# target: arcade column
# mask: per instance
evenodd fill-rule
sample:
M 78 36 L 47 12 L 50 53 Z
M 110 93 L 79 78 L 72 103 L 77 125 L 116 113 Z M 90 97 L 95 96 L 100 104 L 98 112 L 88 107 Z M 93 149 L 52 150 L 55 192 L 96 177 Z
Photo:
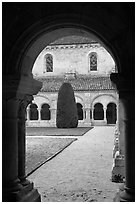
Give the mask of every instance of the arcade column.
M 120 189 L 114 200 L 114 201 L 129 202 L 134 202 L 135 200 L 135 100 L 134 83 L 134 79 L 130 79 L 130 80 L 124 76 L 125 77 L 118 75 L 120 74 L 112 74 L 111 76 L 111 80 L 115 83 L 119 92 L 119 98 L 120 104 L 122 104 L 124 110 L 124 114 L 120 116 L 119 120 L 122 120 L 122 124 L 121 122 L 120 125 L 119 129 L 121 132 L 121 128 L 123 130 L 125 142 L 125 182 L 123 190 Z M 119 115 L 121 110 L 119 108 Z
M 107 119 L 106 115 L 107 107 L 105 106 L 103 107 L 104 113 L 104 121 L 107 126 Z
M 24 76 L 19 78 L 12 76 L 4 76 L 3 79 L 3 108 L 2 131 L 3 129 L 2 136 L 2 202 L 40 202 L 41 200 L 40 195 L 34 187 L 33 183 L 30 183 L 25 177 L 25 113 L 27 105 L 31 99 L 28 99 L 28 95 L 32 97 L 33 94 L 36 94 L 41 87 L 41 83 L 37 82 L 37 81 L 30 77 Z
M 85 107 L 85 111 L 86 115 L 85 122 L 86 125 L 91 126 L 90 113 L 90 107 Z
M 2 201 L 7 202 L 11 201 L 11 202 L 20 200 L 19 199 L 19 194 L 23 189 L 23 187 L 18 177 L 18 116 L 19 100 L 15 98 L 11 98 L 7 99 L 3 99 L 3 116 L 2 125 L 3 133 L 2 131 L 3 136 L 2 141 L 3 144 L 2 149 Z
M 20 100 L 19 106 L 18 119 L 18 176 L 20 180 L 22 185 L 24 186 L 29 184 L 28 179 L 27 181 L 25 171 L 26 155 L 26 121 L 25 114 L 27 106 L 30 104 L 34 97 L 27 95 L 23 98 L 25 99 Z

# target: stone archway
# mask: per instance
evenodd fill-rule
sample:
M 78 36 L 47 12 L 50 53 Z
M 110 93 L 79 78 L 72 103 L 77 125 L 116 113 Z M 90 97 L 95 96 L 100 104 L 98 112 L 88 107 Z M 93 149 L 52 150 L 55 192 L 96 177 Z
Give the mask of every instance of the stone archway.
M 26 27 L 30 27 L 31 23 L 26 25 L 28 18 L 26 21 L 25 25 L 20 32 L 21 34 L 25 30 L 24 35 L 22 35 L 18 41 L 19 32 L 13 40 L 12 51 L 8 44 L 9 40 L 5 46 L 5 50 L 9 51 L 10 55 L 6 55 L 4 67 L 4 84 L 3 88 L 4 92 L 4 126 L 4 137 L 3 144 L 5 151 L 3 158 L 7 160 L 3 165 L 4 172 L 3 179 L 5 184 L 10 182 L 10 195 L 7 191 L 8 187 L 4 185 L 3 187 L 7 194 L 8 198 L 4 197 L 6 201 L 11 200 L 11 196 L 14 201 L 17 201 L 17 197 L 14 193 L 17 189 L 22 192 L 21 176 L 19 181 L 18 178 L 18 170 L 17 166 L 18 148 L 18 141 L 17 127 L 20 134 L 20 138 L 24 136 L 24 128 L 23 124 L 19 129 L 19 124 L 17 124 L 18 114 L 18 107 L 20 110 L 20 122 L 25 123 L 24 119 L 26 104 L 32 100 L 31 96 L 37 93 L 42 85 L 33 79 L 31 71 L 33 63 L 40 52 L 42 44 L 38 42 L 39 46 L 33 46 L 36 39 L 37 39 L 45 32 L 50 35 L 50 32 L 60 27 L 78 27 L 80 34 L 84 29 L 97 35 L 110 49 L 115 56 L 118 64 L 122 63 L 123 70 L 118 66 L 119 71 L 123 71 L 122 81 L 118 79 L 118 89 L 120 89 L 120 94 L 121 100 L 125 107 L 127 113 L 125 118 L 127 131 L 127 129 L 132 130 L 132 135 L 134 136 L 134 124 L 130 121 L 134 121 L 134 108 L 130 109 L 134 103 L 130 98 L 134 98 L 134 84 L 132 83 L 127 87 L 134 77 L 134 73 L 130 71 L 129 67 L 133 67 L 134 65 L 131 49 L 133 49 L 133 40 L 131 45 L 127 39 L 132 39 L 132 33 L 135 32 L 130 30 L 130 22 L 126 23 L 128 19 L 122 22 L 121 13 L 116 6 L 114 10 L 110 21 L 110 15 L 109 6 L 100 8 L 101 14 L 105 14 L 103 19 L 96 6 L 86 6 L 80 12 L 76 17 L 74 12 L 72 16 L 68 13 L 64 15 L 64 11 L 61 11 L 59 16 L 55 16 L 55 13 L 51 13 L 52 18 L 48 17 L 48 11 L 46 16 L 41 22 L 25 31 Z M 134 153 L 130 151 L 130 147 L 134 145 L 134 137 L 133 138 L 133 142 L 129 136 L 129 130 L 127 132 L 127 143 L 126 147 L 128 158 L 133 158 L 127 165 L 127 176 L 126 191 L 128 195 L 133 194 L 128 200 L 133 200 L 134 194 L 134 186 L 131 185 L 134 183 L 134 171 L 129 173 L 129 167 L 131 163 L 134 167 Z M 8 36 L 10 32 L 10 27 L 13 31 L 14 25 L 9 21 L 11 26 L 7 26 L 7 30 Z M 110 78 L 116 83 L 118 78 L 114 75 Z M 7 148 L 11 154 L 9 159 L 6 153 Z M 51 38 L 46 37 L 47 39 L 46 44 L 50 43 Z M 22 193 L 22 197 L 18 200 L 24 200 L 25 195 Z M 126 94 L 123 93 L 123 86 L 126 87 Z M 129 56 L 127 56 L 127 51 L 129 48 Z M 25 145 L 21 143 L 20 148 L 21 148 Z M 9 137 L 13 132 L 13 138 Z M 10 123 L 13 118 L 14 124 Z M 89 18 L 84 18 L 84 16 L 89 16 Z M 22 99 L 21 103 L 19 103 L 19 99 Z M 9 130 L 6 129 L 8 123 Z M 33 21 L 37 21 L 35 17 Z M 44 25 L 40 23 L 44 21 Z M 125 18 L 127 16 L 122 14 Z M 17 20 L 15 18 L 14 24 Z M 95 16 L 98 15 L 99 19 Z M 22 16 L 18 17 L 22 19 Z M 131 79 L 128 79 L 129 75 Z

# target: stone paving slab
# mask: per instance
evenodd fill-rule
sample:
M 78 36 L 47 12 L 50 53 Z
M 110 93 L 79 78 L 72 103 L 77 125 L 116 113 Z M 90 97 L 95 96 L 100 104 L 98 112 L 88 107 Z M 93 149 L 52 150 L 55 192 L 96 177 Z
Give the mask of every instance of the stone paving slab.
M 35 186 L 41 194 L 42 198 L 42 202 L 112 202 L 116 192 L 118 191 L 119 184 L 111 182 L 111 177 L 112 163 L 113 161 L 112 156 L 112 152 L 114 140 L 114 131 L 115 127 L 108 127 L 96 127 L 87 132 L 83 137 L 79 137 L 78 140 L 73 143 L 61 153 L 53 159 L 48 162 L 41 167 L 28 178 L 34 182 Z

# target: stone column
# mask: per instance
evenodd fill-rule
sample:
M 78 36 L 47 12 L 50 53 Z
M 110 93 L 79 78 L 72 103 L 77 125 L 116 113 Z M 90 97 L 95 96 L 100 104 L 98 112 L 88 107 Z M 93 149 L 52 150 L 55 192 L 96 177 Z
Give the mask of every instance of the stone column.
M 135 96 L 133 84 L 135 84 L 131 81 L 135 79 L 129 79 L 125 77 L 123 77 L 117 74 L 112 74 L 111 76 L 111 80 L 115 83 L 119 92 L 119 100 L 121 105 L 122 103 L 124 111 L 124 114 L 121 114 L 121 109 L 119 109 L 120 114 L 120 118 L 119 119 L 120 125 L 119 129 L 121 135 L 121 128 L 123 132 L 125 140 L 125 183 L 124 188 L 121 192 L 121 188 L 118 194 L 116 196 L 115 201 L 134 202 L 135 200 Z
M 107 107 L 105 106 L 103 107 L 104 113 L 104 120 L 105 124 L 107 124 L 107 120 L 106 115 Z
M 3 141 L 2 156 L 2 167 L 3 169 L 2 174 L 3 172 L 2 179 L 2 189 L 3 187 L 2 194 L 2 201 L 6 202 L 13 201 L 14 201 L 14 195 L 16 198 L 16 192 L 20 191 L 23 187 L 20 183 L 20 181 L 18 177 L 18 128 L 18 112 L 19 102 L 20 101 L 15 98 L 4 100 L 3 101 L 3 119 L 2 123 L 3 135 L 2 143 Z
M 3 83 L 3 117 L 2 130 L 3 128 L 2 141 L 2 202 L 36 202 L 41 200 L 40 195 L 37 190 L 33 188 L 33 183 L 28 182 L 24 184 L 19 178 L 19 176 L 22 180 L 23 170 L 19 171 L 19 166 L 21 165 L 25 167 L 24 160 L 24 146 L 25 126 L 24 124 L 25 120 L 25 111 L 22 112 L 21 110 L 21 102 L 24 98 L 26 94 L 31 95 L 36 94 L 41 87 L 41 83 L 38 82 L 29 76 L 24 76 L 17 78 L 16 76 L 8 75 L 9 76 L 4 76 Z M 18 118 L 20 114 L 20 119 Z M 19 114 L 19 110 L 21 111 Z
M 56 111 L 58 111 L 54 108 L 50 108 L 51 120 L 52 123 L 56 123 Z
M 18 120 L 18 176 L 23 186 L 24 185 L 28 185 L 29 183 L 29 182 L 26 178 L 25 170 L 26 156 L 26 124 L 25 126 L 26 120 L 25 115 L 26 109 L 28 105 L 33 99 L 33 97 L 28 95 L 26 95 L 24 99 L 20 101 L 19 107 Z
M 91 125 L 90 114 L 90 107 L 85 107 L 86 115 L 85 122 L 87 125 Z
M 30 116 L 29 112 L 30 110 L 28 106 L 27 109 L 27 121 L 30 121 Z
M 38 110 L 38 121 L 41 121 L 41 109 L 40 108 L 36 109 Z
M 134 95 L 132 95 L 132 93 L 127 91 L 126 93 L 121 93 L 121 90 L 120 92 L 120 100 L 122 101 L 125 108 L 125 116 L 123 120 L 125 127 L 125 184 L 124 191 L 121 193 L 120 198 L 121 201 L 130 202 L 134 201 L 135 197 L 135 137 L 134 139 L 135 133 L 135 111 L 134 113 L 135 102 Z
M 83 112 L 83 119 L 85 122 L 85 117 L 86 119 L 85 114 L 85 108 L 84 107 L 82 108 Z

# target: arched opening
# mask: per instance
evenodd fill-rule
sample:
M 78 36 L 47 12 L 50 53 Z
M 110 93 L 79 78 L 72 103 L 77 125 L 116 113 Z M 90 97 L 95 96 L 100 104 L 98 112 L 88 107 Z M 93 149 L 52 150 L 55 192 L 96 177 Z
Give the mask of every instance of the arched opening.
M 103 120 L 104 119 L 104 115 L 103 106 L 101 103 L 98 103 L 94 105 L 94 110 L 93 114 L 94 116 L 94 120 Z
M 29 115 L 30 113 L 30 120 L 38 120 L 38 109 L 37 111 L 38 106 L 36 104 L 32 103 L 30 106 Z
M 116 104 L 114 103 L 110 103 L 107 105 L 106 116 L 107 120 L 107 124 L 116 124 L 117 117 L 116 110 Z
M 79 103 L 77 103 L 77 110 L 78 116 L 78 120 L 83 120 L 83 106 Z
M 50 54 L 46 54 L 45 57 L 45 64 L 44 73 L 47 72 L 53 72 L 53 56 Z
M 41 108 L 41 120 L 50 120 L 51 116 L 50 115 L 50 108 L 49 104 L 43 104 Z
M 116 10 L 115 12 L 115 9 L 113 14 L 115 14 L 111 16 L 109 11 L 108 14 L 110 14 L 108 15 L 115 18 L 110 18 L 113 20 L 108 20 L 109 18 L 106 12 L 110 10 L 108 6 L 106 10 L 104 9 L 106 8 L 100 9 L 99 11 L 101 10 L 103 14 L 103 10 L 104 12 L 104 18 L 99 18 L 100 16 L 96 18 L 97 13 L 101 14 L 101 12 L 95 12 L 98 11 L 94 7 L 87 5 L 87 9 L 86 7 L 80 11 L 82 11 L 82 16 L 80 12 L 79 11 L 80 15 L 76 18 L 72 15 L 71 17 L 71 13 L 66 14 L 65 16 L 61 14 L 65 14 L 64 7 L 63 9 L 60 13 L 59 17 L 60 21 L 57 19 L 56 23 L 52 22 L 50 22 L 52 18 L 48 17 L 49 13 L 47 12 L 42 12 L 48 14 L 45 18 L 45 19 L 42 19 L 42 15 L 38 15 L 36 16 L 41 16 L 41 18 L 40 22 L 43 22 L 43 25 L 45 21 L 46 18 L 47 25 L 40 26 L 37 24 L 36 30 L 34 26 L 31 30 L 29 23 L 32 21 L 28 21 L 28 24 L 24 22 L 25 27 L 23 29 L 23 25 L 21 26 L 22 30 L 21 29 L 20 33 L 23 32 L 28 26 L 30 29 L 30 31 L 24 32 L 26 34 L 20 38 L 20 43 L 16 44 L 14 49 L 13 50 L 16 54 L 13 53 L 14 59 L 11 55 L 8 59 L 9 59 L 8 65 L 12 64 L 12 68 L 9 66 L 5 72 L 6 73 L 14 73 L 14 69 L 13 67 L 18 67 L 17 70 L 18 75 L 32 76 L 31 75 L 31 71 L 34 60 L 38 54 L 41 49 L 42 48 L 38 48 L 39 47 L 44 44 L 45 43 L 38 43 L 39 46 L 37 46 L 38 50 L 33 48 L 35 47 L 31 46 L 32 44 L 35 40 L 35 36 L 37 40 L 39 38 L 38 33 L 41 35 L 44 33 L 46 27 L 47 30 L 53 30 L 59 26 L 64 27 L 64 24 L 61 22 L 65 22 L 68 26 L 72 25 L 73 27 L 76 25 L 80 25 L 79 28 L 80 32 L 82 32 L 82 28 L 87 28 L 87 30 L 92 31 L 92 30 L 102 36 L 103 41 L 109 46 L 111 44 L 112 48 L 116 48 L 116 52 L 118 56 L 119 58 L 120 56 L 120 62 L 123 63 L 122 66 L 126 70 L 122 69 L 124 75 L 124 72 L 126 77 L 126 75 L 128 76 L 126 72 L 128 69 L 129 62 L 132 62 L 132 52 L 129 51 L 130 54 L 127 58 L 125 57 L 127 53 L 123 51 L 130 47 L 130 44 L 132 49 L 133 42 L 134 40 L 129 43 L 124 43 L 124 45 L 125 46 L 120 46 L 123 44 L 122 42 L 126 39 L 128 39 L 128 35 L 126 35 L 124 31 L 127 29 L 128 32 L 130 37 L 132 36 L 133 30 L 132 31 L 133 26 L 125 26 L 127 21 L 127 25 L 131 25 L 129 19 L 123 20 L 125 15 L 123 15 L 120 9 L 123 6 L 118 7 L 118 9 L 114 6 Z M 7 44 L 10 42 L 17 42 L 16 39 L 19 35 L 19 32 L 15 32 L 17 33 L 15 38 L 13 41 L 14 32 L 11 36 L 13 40 L 9 40 L 9 42 L 3 44 L 9 45 Z M 53 15 L 53 22 L 56 16 L 53 9 L 53 13 L 51 13 L 50 17 Z M 20 53 L 22 60 L 18 57 L 17 47 L 19 51 L 20 49 Z M 36 93 L 34 90 L 29 92 L 29 94 L 36 94 L 37 90 Z M 12 155 L 12 157 L 9 157 L 11 161 L 15 161 L 15 160 Z M 84 16 L 89 16 L 89 20 L 85 20 Z M 17 12 L 21 14 L 20 17 L 21 19 L 23 16 L 23 12 Z M 26 93 L 24 90 L 24 93 L 28 94 L 26 87 L 27 87 L 27 82 L 25 87 L 26 91 Z M 22 62 L 22 67 L 17 65 Z M 48 44 L 50 40 L 46 40 L 46 44 Z M 54 23 L 54 26 L 49 27 L 48 29 L 48 25 L 53 25 Z M 9 164 L 8 159 L 7 159 L 5 163 Z M 5 30 L 9 30 L 7 32 L 11 31 L 5 27 Z M 31 48 L 34 52 L 35 53 L 31 53 Z M 122 15 L 123 19 L 118 17 Z M 24 45 L 25 49 L 21 49 Z M 127 65 L 128 66 L 123 66 L 127 63 L 128 61 Z M 5 56 L 5 61 L 7 61 L 7 59 Z M 13 28 L 11 25 L 11 29 L 14 30 Z M 129 11 L 131 12 L 131 10 L 129 7 Z M 68 9 L 70 13 L 71 9 Z M 37 18 L 34 18 L 35 22 Z M 20 22 L 18 22 L 18 25 L 20 25 Z M 131 67 L 135 65 L 133 63 Z M 12 146 L 16 148 L 16 145 Z M 88 10 L 88 6 L 89 8 L 91 10 Z M 119 15 L 115 15 L 117 14 L 117 11 Z M 132 70 L 129 70 L 129 74 L 130 72 Z M 6 137 L 6 141 L 7 139 L 9 137 Z M 8 18 L 9 22 L 11 21 Z M 101 6 L 97 7 L 101 8 Z M 33 19 L 33 15 L 31 15 L 32 17 Z M 20 45 L 19 47 L 16 45 Z M 16 62 L 16 66 L 14 66 L 15 64 Z M 132 19 L 131 21 L 134 19 L 130 18 Z M 16 19 L 15 22 L 17 22 Z M 29 37 L 32 36 L 32 38 Z M 8 72 L 6 72 L 6 71 L 10 71 Z M 91 13 L 92 15 L 89 14 Z M 68 19 L 67 17 L 68 14 Z M 7 41 L 6 37 L 5 38 Z M 129 142 L 131 141 L 130 139 Z M 131 175 L 133 174 L 128 174 Z

